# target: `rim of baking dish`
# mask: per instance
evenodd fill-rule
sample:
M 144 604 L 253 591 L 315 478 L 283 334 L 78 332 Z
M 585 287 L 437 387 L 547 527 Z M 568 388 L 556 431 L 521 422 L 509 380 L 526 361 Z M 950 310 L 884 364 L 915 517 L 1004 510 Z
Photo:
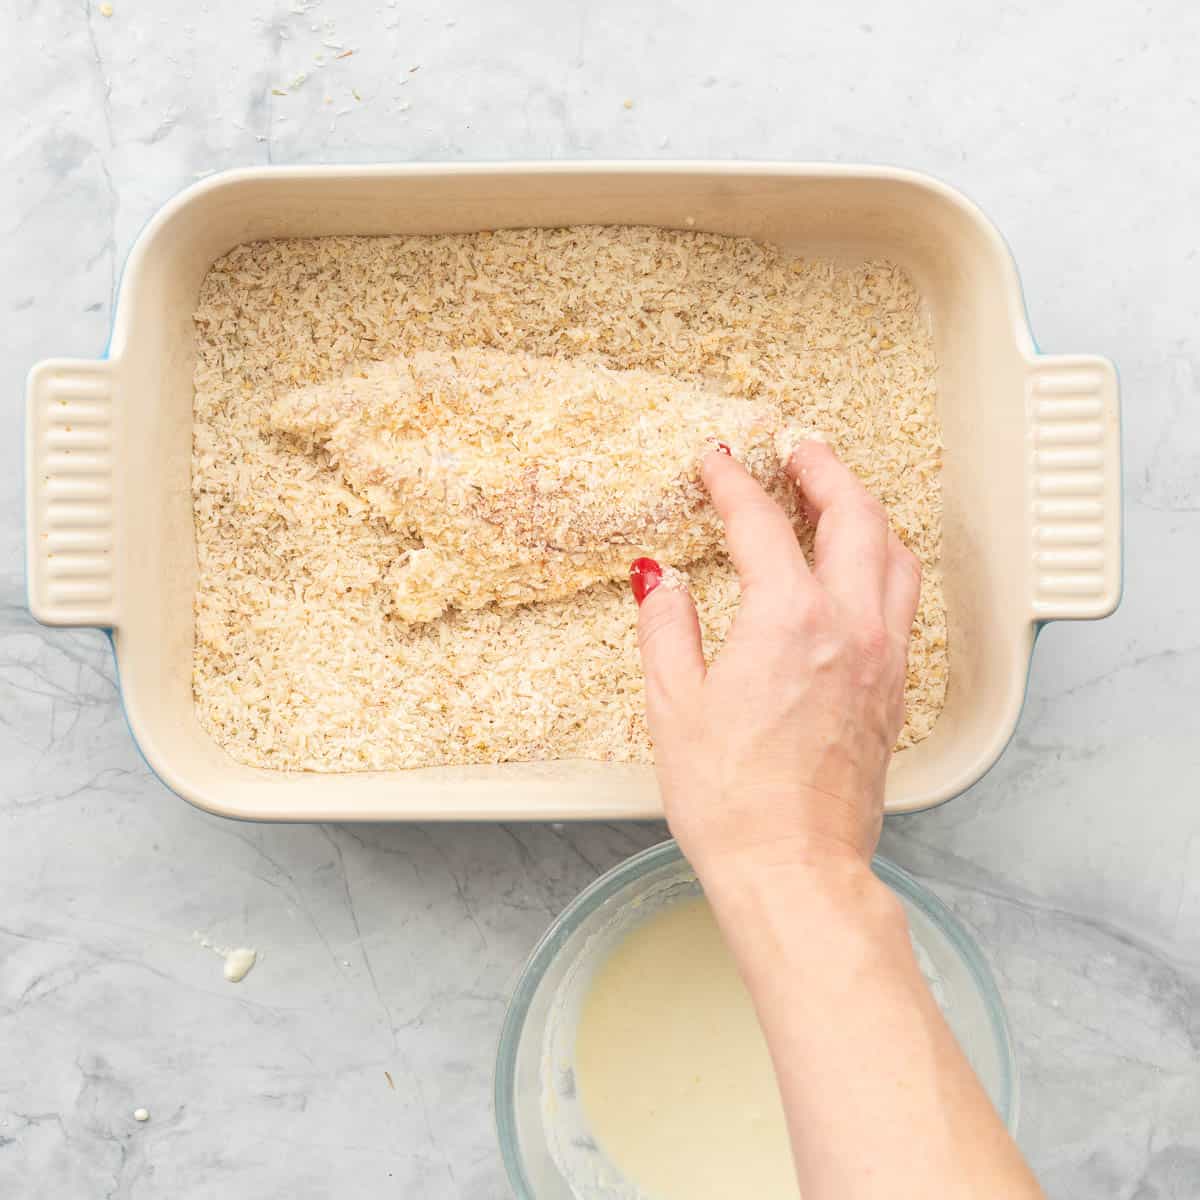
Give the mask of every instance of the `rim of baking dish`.
M 553 175 L 581 175 L 610 173 L 686 175 L 712 173 L 735 176 L 762 174 L 832 179 L 874 179 L 907 183 L 930 191 L 969 216 L 998 253 L 1011 304 L 1007 306 L 1017 348 L 1029 357 L 1042 356 L 1031 329 L 1027 305 L 1015 256 L 1000 230 L 977 203 L 957 188 L 928 173 L 890 164 L 809 162 L 789 160 L 636 160 L 604 159 L 571 161 L 533 160 L 416 163 L 276 164 L 237 167 L 212 174 L 177 191 L 145 223 L 126 258 L 113 291 L 113 320 L 102 358 L 119 357 L 128 336 L 129 304 L 121 302 L 127 280 L 136 278 L 143 258 L 158 232 L 181 209 L 209 193 L 257 179 L 272 178 L 301 180 L 337 176 L 415 178 L 437 175 L 489 176 L 522 173 Z M 888 810 L 894 812 L 931 810 L 965 793 L 992 770 L 1015 735 L 1026 704 L 1036 642 L 1048 619 L 1032 618 L 1021 699 L 986 768 L 953 781 L 941 795 L 919 806 Z M 169 765 L 151 757 L 128 706 L 120 678 L 120 661 L 113 629 L 106 629 L 116 662 L 118 690 L 126 723 L 143 760 L 164 786 L 203 811 L 238 819 L 260 819 L 258 814 L 223 810 L 197 795 Z M 306 821 L 317 817 L 294 817 L 289 820 Z M 1124 553 L 1120 554 L 1123 590 Z M 340 819 L 355 820 L 353 813 Z

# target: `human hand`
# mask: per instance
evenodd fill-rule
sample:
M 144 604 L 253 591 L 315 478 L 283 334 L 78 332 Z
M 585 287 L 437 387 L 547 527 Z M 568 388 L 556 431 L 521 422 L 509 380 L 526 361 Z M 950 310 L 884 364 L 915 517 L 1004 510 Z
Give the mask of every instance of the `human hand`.
M 881 831 L 885 774 L 903 719 L 903 696 L 908 642 L 920 591 L 920 564 L 889 529 L 885 511 L 823 442 L 803 441 L 786 464 L 816 531 L 811 570 L 786 515 L 737 462 L 720 451 L 706 456 L 702 476 L 725 527 L 728 547 L 742 585 L 741 605 L 719 656 L 706 668 L 695 607 L 685 589 L 661 586 L 662 570 L 652 559 L 638 559 L 630 570 L 639 608 L 639 639 L 646 682 L 647 717 L 669 826 L 698 872 L 715 859 L 762 855 L 773 861 L 818 861 L 840 856 L 869 862 Z

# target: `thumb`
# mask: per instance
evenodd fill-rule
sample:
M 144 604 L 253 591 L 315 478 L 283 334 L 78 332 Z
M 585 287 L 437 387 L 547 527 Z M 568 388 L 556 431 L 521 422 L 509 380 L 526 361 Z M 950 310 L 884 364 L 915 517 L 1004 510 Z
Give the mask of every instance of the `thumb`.
M 630 567 L 631 588 L 639 605 L 638 640 L 646 683 L 648 713 L 652 719 L 685 703 L 703 682 L 706 674 L 700 627 L 694 603 L 686 586 L 686 576 L 671 568 L 664 568 L 652 558 L 638 558 Z

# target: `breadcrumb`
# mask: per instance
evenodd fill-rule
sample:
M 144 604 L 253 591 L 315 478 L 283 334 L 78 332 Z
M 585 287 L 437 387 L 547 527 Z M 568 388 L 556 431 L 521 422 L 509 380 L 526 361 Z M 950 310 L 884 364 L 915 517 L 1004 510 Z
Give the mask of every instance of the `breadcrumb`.
M 827 440 L 819 430 L 797 421 L 791 421 L 786 423 L 774 433 L 773 443 L 778 459 L 783 465 L 789 461 L 801 443 L 805 441 L 818 441 L 823 442 Z
M 750 239 L 654 228 L 577 227 L 438 236 L 344 237 L 257 242 L 236 247 L 215 264 L 203 282 L 195 318 L 197 360 L 192 473 L 198 566 L 193 682 L 198 718 L 218 743 L 240 762 L 271 768 L 340 771 L 567 758 L 646 761 L 650 756 L 636 639 L 636 610 L 624 580 L 601 582 L 557 601 L 449 612 L 423 625 L 396 619 L 390 566 L 423 546 L 418 537 L 381 517 L 328 459 L 270 425 L 271 402 L 289 391 L 423 352 L 502 351 L 617 371 L 644 371 L 777 406 L 787 420 L 818 430 L 884 504 L 896 531 L 925 567 L 921 604 L 912 635 L 901 748 L 927 737 L 944 703 L 948 664 L 941 576 L 940 442 L 932 335 L 915 289 L 904 271 L 886 262 L 840 263 L 800 258 Z M 719 550 L 687 568 L 708 654 L 717 653 L 738 605 L 737 575 Z
M 690 582 L 688 574 L 684 571 L 671 565 L 663 566 L 661 578 L 659 586 L 669 590 L 688 590 Z

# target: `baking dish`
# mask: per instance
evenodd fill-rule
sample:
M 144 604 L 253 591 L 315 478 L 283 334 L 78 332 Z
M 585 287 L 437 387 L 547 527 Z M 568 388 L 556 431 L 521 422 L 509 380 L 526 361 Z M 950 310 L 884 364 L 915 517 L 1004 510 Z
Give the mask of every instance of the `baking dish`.
M 189 481 L 193 354 L 191 318 L 202 278 L 213 261 L 240 242 L 277 237 L 463 232 L 498 227 L 606 223 L 683 227 L 756 237 L 807 255 L 887 257 L 909 269 L 922 292 L 935 330 L 945 448 L 944 568 L 952 668 L 947 705 L 931 737 L 895 759 L 888 781 L 888 810 L 915 811 L 951 798 L 975 782 L 999 757 L 1019 718 L 1036 631 L 1045 620 L 1104 617 L 1116 607 L 1122 582 L 1118 391 L 1114 367 L 1102 357 L 1038 355 L 1027 325 L 1015 264 L 993 225 L 959 193 L 927 177 L 892 168 L 738 163 L 545 163 L 268 168 L 233 171 L 204 180 L 166 204 L 138 239 L 124 272 L 107 359 L 47 360 L 32 369 L 27 392 L 27 569 L 31 611 L 43 624 L 110 629 L 130 727 L 150 766 L 180 795 L 210 811 L 243 818 L 300 820 L 649 818 L 662 813 L 652 770 L 642 765 L 560 762 L 337 775 L 270 771 L 236 763 L 202 730 L 193 712 L 191 688 L 195 556 Z

